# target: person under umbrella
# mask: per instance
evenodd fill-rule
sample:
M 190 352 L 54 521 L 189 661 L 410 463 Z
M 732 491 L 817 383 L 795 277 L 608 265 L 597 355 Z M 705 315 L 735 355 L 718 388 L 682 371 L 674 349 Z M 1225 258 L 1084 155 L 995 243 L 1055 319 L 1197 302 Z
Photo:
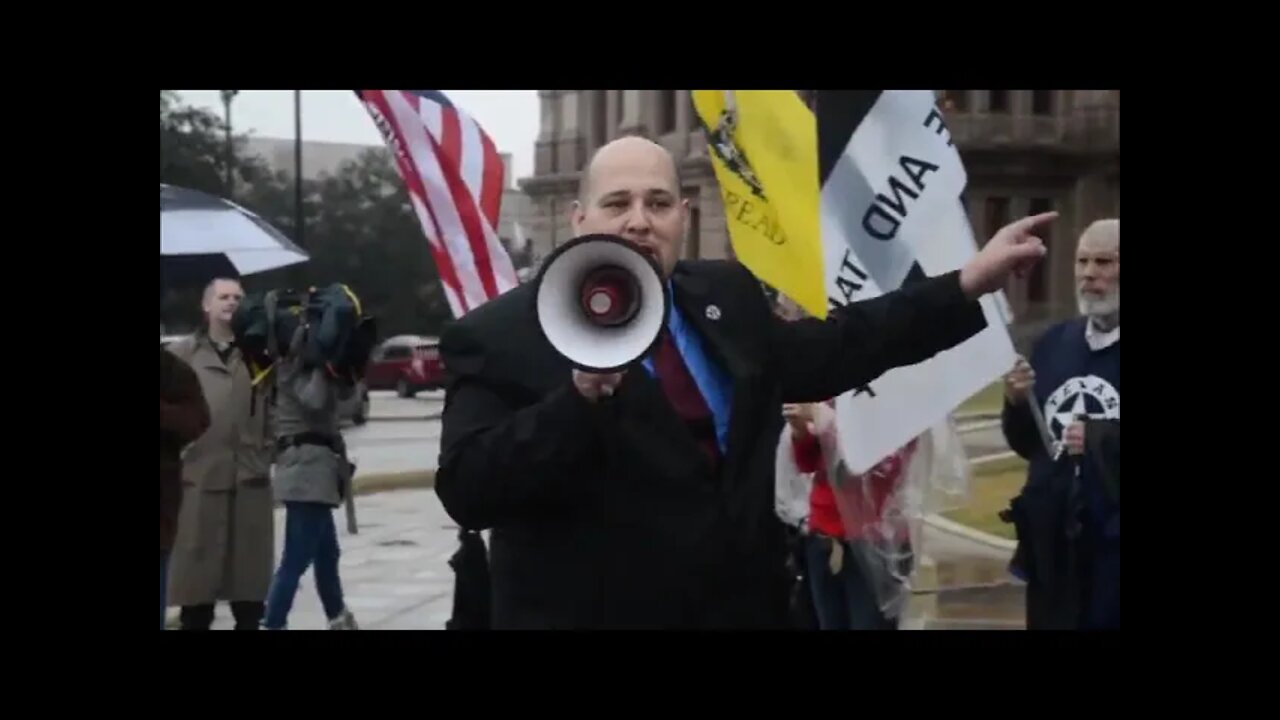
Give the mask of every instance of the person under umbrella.
M 237 630 L 256 630 L 263 616 L 274 557 L 273 499 L 269 478 L 274 453 L 266 393 L 257 388 L 240 349 L 236 347 L 230 321 L 244 293 L 238 280 L 223 278 L 210 282 L 203 295 L 204 324 L 195 334 L 171 345 L 169 350 L 193 368 L 210 407 L 212 420 L 209 430 L 190 446 L 184 458 L 183 480 L 187 490 L 181 508 L 170 567 L 169 601 L 182 607 L 181 618 L 183 630 L 210 630 L 217 600 L 230 601 Z

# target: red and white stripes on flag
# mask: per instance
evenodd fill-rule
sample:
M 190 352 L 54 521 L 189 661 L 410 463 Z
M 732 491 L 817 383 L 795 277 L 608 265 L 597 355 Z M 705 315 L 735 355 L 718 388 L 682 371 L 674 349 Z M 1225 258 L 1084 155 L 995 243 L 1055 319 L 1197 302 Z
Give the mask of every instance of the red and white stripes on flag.
M 496 232 L 504 182 L 504 167 L 495 145 L 480 126 L 439 91 L 399 90 L 362 90 L 356 91 L 388 144 L 428 241 L 451 309 L 456 318 L 518 285 L 514 267 Z

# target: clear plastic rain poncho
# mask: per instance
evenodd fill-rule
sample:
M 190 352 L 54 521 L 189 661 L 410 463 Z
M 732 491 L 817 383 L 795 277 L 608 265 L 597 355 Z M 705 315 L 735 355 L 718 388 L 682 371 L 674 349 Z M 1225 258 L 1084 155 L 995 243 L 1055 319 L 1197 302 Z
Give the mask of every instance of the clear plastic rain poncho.
M 963 506 L 967 502 L 970 479 L 969 465 L 959 437 L 950 419 L 946 418 L 862 475 L 851 475 L 842 460 L 837 435 L 834 410 L 826 404 L 815 404 L 813 430 L 822 447 L 824 466 L 835 497 L 850 551 L 842 562 L 855 562 L 875 593 L 882 612 L 888 617 L 900 617 L 911 597 L 913 575 L 922 546 L 923 522 L 928 515 Z M 785 429 L 783 441 L 790 447 L 790 427 Z

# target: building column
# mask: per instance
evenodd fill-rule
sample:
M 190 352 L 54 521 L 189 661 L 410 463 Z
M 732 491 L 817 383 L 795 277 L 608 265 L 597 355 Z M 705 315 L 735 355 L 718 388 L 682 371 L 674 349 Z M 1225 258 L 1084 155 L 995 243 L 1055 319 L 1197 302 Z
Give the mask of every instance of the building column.
M 1052 205 L 1051 210 L 1059 212 L 1059 219 L 1050 225 L 1048 231 L 1048 252 L 1042 262 L 1046 264 L 1045 275 L 1047 285 L 1046 292 L 1049 312 L 1055 317 L 1062 317 L 1069 314 L 1066 302 L 1073 302 L 1074 254 L 1075 235 L 1070 222 L 1062 222 L 1069 214 L 1069 202 L 1070 188 L 1065 192 L 1061 189 L 1054 189 L 1041 195 L 1050 198 Z
M 641 115 L 641 90 L 622 90 L 622 110 L 617 127 L 619 136 L 630 134 L 641 134 L 643 130 L 643 119 Z
M 556 173 L 556 142 L 558 138 L 559 114 L 558 90 L 539 90 L 540 112 L 540 122 L 539 133 L 535 142 L 535 175 L 549 175 Z
M 582 98 L 582 105 L 583 125 L 585 137 L 585 149 L 588 155 L 604 144 L 604 138 L 598 134 L 600 124 L 597 112 L 599 97 L 606 91 L 600 90 L 584 90 Z
M 1082 177 L 1076 182 L 1075 191 L 1078 213 L 1076 227 L 1077 235 L 1085 229 L 1093 221 L 1110 216 L 1112 212 L 1112 204 L 1106 177 L 1099 173 L 1093 173 Z
M 728 257 L 728 252 L 731 246 L 722 198 L 718 185 L 711 183 L 703 185 L 709 190 L 700 193 L 699 202 L 701 226 L 699 247 L 700 259 L 722 259 Z
M 1010 90 L 1010 114 L 1021 117 L 1030 116 L 1032 113 L 1032 92 L 1029 90 Z
M 647 132 L 647 136 L 656 141 L 660 136 L 660 132 L 661 96 L 662 90 L 643 90 L 641 99 L 642 109 L 642 122 Z
M 560 112 L 559 123 L 560 131 L 557 144 L 557 170 L 559 174 L 574 173 L 581 169 L 582 129 L 580 125 L 580 90 L 561 90 L 560 95 Z
M 558 230 L 560 209 L 554 195 L 548 198 L 548 213 L 547 211 L 549 244 L 552 251 L 565 240 L 559 236 Z
M 1055 254 L 1051 248 L 1050 259 L 1054 263 L 1053 282 L 1051 290 L 1053 300 L 1061 306 L 1069 307 L 1075 303 L 1074 279 L 1074 259 L 1076 244 L 1083 226 L 1081 222 L 1081 205 L 1078 192 L 1079 182 L 1077 181 L 1066 187 L 1059 198 L 1059 218 L 1054 224 L 1056 231 L 1053 238 L 1059 252 Z
M 620 122 L 620 109 L 621 91 L 613 90 L 607 90 L 606 92 L 606 141 L 612 141 L 618 137 L 618 130 Z
M 984 225 L 985 219 L 985 206 L 988 195 L 985 191 L 972 189 L 972 185 L 965 192 L 967 207 L 967 216 L 974 233 L 976 243 L 979 249 L 984 245 L 989 234 Z
M 1030 305 L 1028 294 L 1028 278 L 1014 275 L 1009 278 L 1007 289 L 1007 296 L 1017 318 L 1026 319 Z M 1027 198 L 1009 193 L 1008 221 L 1025 216 L 1029 205 Z M 998 228 L 990 228 L 986 234 L 988 240 Z M 980 244 L 985 240 L 979 240 Z
M 689 201 L 689 216 L 681 256 L 686 259 L 698 259 L 703 255 L 701 250 L 703 222 L 701 204 L 701 186 L 694 186 L 681 189 L 682 197 Z
M 676 90 L 675 95 L 676 108 L 675 112 L 677 143 L 675 156 L 678 161 L 689 155 L 689 135 L 693 126 L 692 117 L 691 90 Z

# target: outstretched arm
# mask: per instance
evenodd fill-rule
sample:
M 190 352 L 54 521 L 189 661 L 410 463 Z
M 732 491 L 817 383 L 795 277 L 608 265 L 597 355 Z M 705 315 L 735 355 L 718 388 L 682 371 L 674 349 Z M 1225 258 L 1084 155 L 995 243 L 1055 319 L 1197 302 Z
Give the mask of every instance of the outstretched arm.
M 860 387 L 893 368 L 914 365 L 955 346 L 986 328 L 986 322 L 977 299 L 1004 286 L 1011 274 L 1024 271 L 1042 257 L 1046 249 L 1034 230 L 1056 218 L 1056 212 L 1022 218 L 1000 229 L 961 269 L 906 286 L 872 299 L 847 305 L 832 312 L 826 321 L 774 322 L 773 350 L 783 377 L 784 402 L 818 401 Z
M 960 286 L 960 271 L 954 271 L 871 299 L 850 304 L 832 311 L 826 320 L 808 319 L 794 321 L 774 320 L 771 346 L 783 381 L 783 402 L 815 402 L 839 395 L 870 382 L 893 368 L 916 364 L 959 344 L 984 329 L 987 323 L 978 302 L 967 297 Z

